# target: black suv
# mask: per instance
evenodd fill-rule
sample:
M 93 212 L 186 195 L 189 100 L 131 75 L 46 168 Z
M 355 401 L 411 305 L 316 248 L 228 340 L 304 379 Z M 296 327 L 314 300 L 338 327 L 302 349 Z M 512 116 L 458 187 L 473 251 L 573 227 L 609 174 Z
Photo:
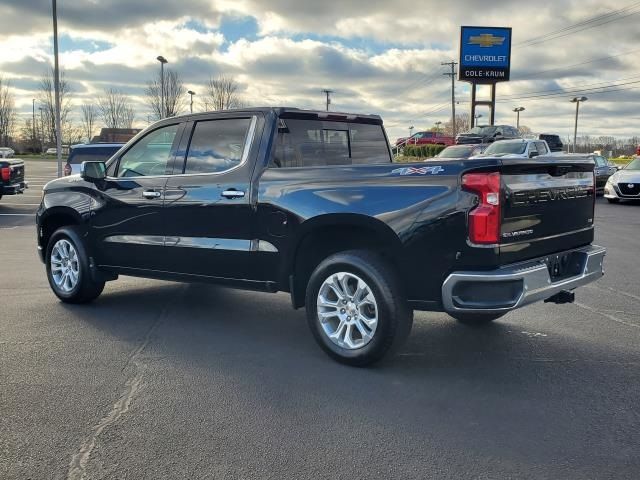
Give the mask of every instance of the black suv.
M 537 134 L 537 139 L 546 141 L 548 145 L 551 152 L 563 152 L 563 148 L 564 146 L 561 140 L 559 135 L 551 134 Z
M 496 125 L 492 126 L 486 125 L 482 126 L 476 126 L 467 132 L 459 134 L 456 138 L 456 144 L 474 144 L 491 143 L 498 140 L 521 138 L 518 130 L 514 127 L 506 125 Z

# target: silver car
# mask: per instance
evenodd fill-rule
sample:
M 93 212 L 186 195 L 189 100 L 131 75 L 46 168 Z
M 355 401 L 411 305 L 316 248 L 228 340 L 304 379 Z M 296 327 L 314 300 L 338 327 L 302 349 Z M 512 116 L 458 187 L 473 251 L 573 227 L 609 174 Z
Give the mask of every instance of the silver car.
M 623 199 L 634 200 L 640 200 L 640 157 L 637 157 L 623 168 L 619 170 L 610 177 L 607 182 L 604 189 L 604 197 L 611 203 L 616 203 Z
M 0 147 L 0 158 L 10 158 L 14 156 L 15 152 L 14 150 L 8 147 Z

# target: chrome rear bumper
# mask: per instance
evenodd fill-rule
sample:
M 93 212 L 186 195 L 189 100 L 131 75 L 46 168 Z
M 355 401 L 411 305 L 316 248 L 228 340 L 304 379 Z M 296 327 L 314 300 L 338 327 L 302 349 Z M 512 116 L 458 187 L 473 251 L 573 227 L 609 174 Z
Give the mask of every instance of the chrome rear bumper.
M 534 302 L 546 300 L 563 291 L 569 291 L 597 280 L 604 274 L 603 261 L 607 249 L 593 245 L 516 264 L 509 265 L 495 270 L 478 272 L 465 271 L 451 273 L 442 285 L 442 301 L 445 311 L 452 313 L 504 313 Z M 548 268 L 551 257 L 566 256 L 570 259 L 572 275 L 553 279 Z

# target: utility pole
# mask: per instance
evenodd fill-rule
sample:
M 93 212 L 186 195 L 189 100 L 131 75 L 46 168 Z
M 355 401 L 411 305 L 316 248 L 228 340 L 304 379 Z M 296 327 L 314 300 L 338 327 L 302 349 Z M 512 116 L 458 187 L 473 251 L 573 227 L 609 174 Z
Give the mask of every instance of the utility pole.
M 61 127 L 60 100 L 59 72 L 58 49 L 57 20 L 57 0 L 52 0 L 53 31 L 54 35 L 54 77 L 55 99 L 55 119 L 56 141 L 57 171 L 58 177 L 62 177 L 62 150 Z
M 451 77 L 451 90 L 452 112 L 452 126 L 453 136 L 455 139 L 457 132 L 456 124 L 455 101 L 455 77 L 456 73 L 455 69 L 457 62 L 452 61 L 450 62 L 444 62 L 440 64 L 443 66 L 449 66 L 452 71 L 442 74 Z
M 329 111 L 329 105 L 331 104 L 330 95 L 332 92 L 333 94 L 333 90 L 332 90 L 325 89 L 321 91 L 326 94 L 326 111 Z

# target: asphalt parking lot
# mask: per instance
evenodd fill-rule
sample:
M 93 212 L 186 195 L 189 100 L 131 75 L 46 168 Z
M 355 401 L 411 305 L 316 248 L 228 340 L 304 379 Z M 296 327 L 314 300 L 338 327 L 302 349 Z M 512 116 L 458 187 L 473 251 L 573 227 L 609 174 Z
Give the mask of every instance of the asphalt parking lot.
M 398 355 L 371 369 L 354 369 L 334 363 L 314 344 L 302 311 L 291 310 L 288 296 L 228 290 L 209 285 L 188 285 L 124 277 L 107 285 L 104 294 L 90 306 L 71 306 L 60 303 L 50 291 L 35 249 L 34 217 L 43 184 L 55 175 L 54 163 L 27 162 L 27 177 L 31 187 L 25 195 L 0 199 L 0 479 L 204 478 L 211 479 L 393 478 L 638 479 L 640 467 L 640 204 L 610 205 L 600 198 L 596 205 L 597 242 L 608 248 L 605 278 L 577 292 L 575 305 L 537 304 L 509 315 L 485 329 L 461 326 L 443 314 L 416 313 L 413 334 Z

